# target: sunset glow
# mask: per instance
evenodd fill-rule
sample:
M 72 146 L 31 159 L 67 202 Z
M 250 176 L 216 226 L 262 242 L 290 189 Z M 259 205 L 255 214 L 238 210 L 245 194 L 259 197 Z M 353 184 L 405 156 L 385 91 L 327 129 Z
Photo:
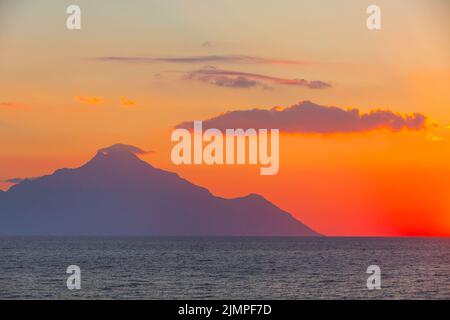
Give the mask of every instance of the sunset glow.
M 385 12 L 382 31 L 369 31 L 366 27 L 365 1 L 350 0 L 338 6 L 338 1 L 326 1 L 330 5 L 320 6 L 314 1 L 287 1 L 282 9 L 275 2 L 263 3 L 253 0 L 238 3 L 231 1 L 176 1 L 170 5 L 165 1 L 139 1 L 139 8 L 128 5 L 126 1 L 112 1 L 101 9 L 88 0 L 76 1 L 87 12 L 80 31 L 69 31 L 64 27 L 66 2 L 56 5 L 51 1 L 6 1 L 0 3 L 0 189 L 5 191 L 22 179 L 50 174 L 60 168 L 81 166 L 99 149 L 119 142 L 154 151 L 139 157 L 154 166 L 177 173 L 182 177 L 209 190 L 215 195 L 227 198 L 258 193 L 321 234 L 340 236 L 450 236 L 450 27 L 450 2 L 442 0 L 421 1 L 417 0 L 378 1 Z M 171 160 L 171 134 L 178 125 L 195 120 L 214 120 L 215 128 L 229 128 L 228 117 L 232 111 L 247 111 L 233 114 L 232 120 L 265 128 L 277 116 L 280 133 L 280 158 L 278 174 L 260 175 L 258 165 L 174 165 Z

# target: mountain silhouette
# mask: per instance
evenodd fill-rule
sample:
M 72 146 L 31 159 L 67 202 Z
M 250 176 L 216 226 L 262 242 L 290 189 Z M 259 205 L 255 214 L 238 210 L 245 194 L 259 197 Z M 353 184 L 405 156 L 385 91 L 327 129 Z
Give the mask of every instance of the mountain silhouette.
M 108 148 L 100 149 L 92 159 L 81 167 L 73 169 L 60 169 L 49 175 L 22 181 L 5 192 L 0 192 L 0 235 L 127 235 L 222 236 L 320 236 L 309 228 L 259 195 L 253 194 L 238 198 L 226 199 L 214 196 L 206 189 L 195 185 L 173 173 L 156 168 L 136 156 L 146 152 L 138 148 L 128 145 L 118 144 Z

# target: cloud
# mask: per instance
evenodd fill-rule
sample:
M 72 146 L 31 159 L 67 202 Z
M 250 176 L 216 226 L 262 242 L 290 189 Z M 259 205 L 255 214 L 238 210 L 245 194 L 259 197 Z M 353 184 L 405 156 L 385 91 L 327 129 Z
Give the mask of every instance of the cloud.
M 204 47 L 209 48 L 214 46 L 212 42 L 210 41 L 206 41 L 202 43 L 202 47 Z
M 307 101 L 285 108 L 259 109 L 230 111 L 202 122 L 204 128 L 216 128 L 222 130 L 229 128 L 240 128 L 244 129 L 253 128 L 257 129 L 262 128 L 273 129 L 278 128 L 281 132 L 296 133 L 321 133 L 325 134 L 340 133 L 365 132 L 381 129 L 386 129 L 395 132 L 403 130 L 411 130 L 415 131 L 426 129 L 426 123 L 427 117 L 420 113 L 406 114 L 395 113 L 388 110 L 372 110 L 367 113 L 363 113 L 356 109 L 350 109 L 346 110 L 336 107 L 323 106 Z M 184 122 L 177 125 L 176 128 L 181 128 L 192 129 L 192 122 Z
M 117 56 L 105 56 L 92 58 L 91 60 L 100 61 L 120 62 L 125 63 L 136 63 L 141 64 L 156 63 L 160 62 L 165 63 L 188 64 L 210 64 L 214 63 L 235 64 L 264 64 L 287 65 L 304 65 L 312 63 L 307 61 L 275 59 L 258 57 L 243 55 L 201 55 L 199 56 L 190 56 L 168 57 L 147 57 Z
M 107 155 L 113 153 L 131 153 L 137 155 L 142 155 L 155 153 L 155 151 L 149 150 L 151 151 L 146 151 L 141 149 L 141 148 L 130 145 L 117 143 L 109 147 L 103 148 L 98 150 L 98 153 L 103 153 L 101 154 Z
M 279 85 L 298 86 L 313 89 L 323 89 L 330 88 L 331 84 L 318 80 L 310 81 L 303 79 L 289 79 L 264 75 L 237 71 L 224 70 L 211 67 L 201 69 L 190 72 L 186 75 L 187 79 L 200 81 L 218 86 L 222 86 L 236 88 L 249 88 L 259 86 L 265 88 L 271 88 L 265 83 L 269 83 Z
M 29 181 L 39 178 L 37 177 L 22 178 L 18 178 L 18 177 L 16 178 L 12 178 L 2 181 L 4 182 L 14 184 L 18 184 L 24 181 L 29 180 Z
M 104 101 L 105 100 L 101 97 L 93 96 L 77 96 L 76 95 L 75 100 L 83 104 L 90 105 L 99 105 L 103 103 Z
M 201 74 L 196 72 L 192 72 L 186 75 L 185 79 L 194 80 L 200 81 L 206 83 L 221 87 L 238 88 L 244 88 L 261 87 L 267 89 L 271 88 L 263 83 L 264 82 L 253 80 L 246 76 L 229 76 L 225 75 L 205 74 Z
M 444 137 L 437 135 L 431 132 L 428 132 L 426 136 L 425 135 L 425 139 L 426 139 L 433 142 L 439 142 L 445 139 L 444 138 Z
M 123 96 L 122 95 L 119 99 L 120 103 L 123 107 L 131 107 L 136 105 L 136 101 L 132 99 L 127 98 Z
M 18 108 L 23 107 L 23 105 L 18 103 L 8 102 L 0 102 L 0 108 Z

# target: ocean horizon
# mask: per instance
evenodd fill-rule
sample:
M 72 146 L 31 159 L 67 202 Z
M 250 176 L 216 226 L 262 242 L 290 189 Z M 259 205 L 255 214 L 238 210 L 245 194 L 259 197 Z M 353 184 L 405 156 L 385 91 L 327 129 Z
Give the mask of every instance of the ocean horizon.
M 450 299 L 450 238 L 395 237 L 197 237 L 145 236 L 141 237 L 81 236 L 0 236 L 0 299 L 337 299 Z M 81 273 L 81 290 L 68 290 L 66 282 L 70 274 L 66 273 L 67 267 L 73 265 L 79 266 Z M 367 286 L 367 268 L 373 265 L 379 266 L 381 273 L 381 289 L 369 290 Z

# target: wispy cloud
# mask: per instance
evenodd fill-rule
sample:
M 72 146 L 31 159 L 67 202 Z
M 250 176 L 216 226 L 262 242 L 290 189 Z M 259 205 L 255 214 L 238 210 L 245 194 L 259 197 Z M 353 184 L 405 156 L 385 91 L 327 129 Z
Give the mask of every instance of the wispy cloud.
M 445 139 L 444 138 L 444 137 L 438 135 L 432 132 L 428 132 L 426 136 L 424 137 L 428 140 L 434 142 L 439 142 Z
M 121 106 L 126 107 L 131 107 L 136 105 L 136 101 L 132 99 L 127 98 L 123 96 L 121 96 L 120 98 L 119 96 L 119 101 L 121 105 Z
M 18 184 L 24 181 L 29 180 L 29 181 L 39 178 L 37 177 L 31 177 L 25 178 L 15 177 L 17 178 L 12 178 L 2 181 L 4 182 L 14 184 Z
M 278 128 L 281 132 L 296 133 L 321 133 L 325 134 L 340 133 L 365 132 L 382 129 L 386 129 L 395 132 L 403 130 L 409 130 L 418 131 L 426 128 L 426 123 L 427 117 L 419 113 L 407 114 L 395 113 L 389 110 L 374 110 L 364 113 L 356 109 L 349 109 L 347 110 L 336 107 L 323 106 L 307 101 L 285 108 L 259 109 L 231 111 L 204 121 L 203 128 L 215 128 L 223 130 L 230 128 L 240 128 L 244 129 L 253 128 Z M 192 129 L 192 122 L 182 122 L 175 127 Z
M 153 150 L 144 150 L 140 148 L 130 145 L 118 143 L 108 147 L 104 148 L 98 150 L 98 153 L 101 153 L 105 155 L 116 153 L 131 153 L 136 155 L 140 155 L 153 154 L 156 152 Z
M 202 47 L 206 48 L 210 48 L 214 46 L 214 44 L 210 41 L 206 41 L 202 43 Z
M 0 102 L 0 108 L 18 108 L 23 107 L 23 105 L 19 103 L 9 102 Z
M 129 56 L 104 56 L 92 58 L 91 60 L 100 61 L 120 62 L 125 63 L 136 63 L 140 64 L 153 63 L 165 63 L 188 64 L 211 64 L 215 63 L 232 64 L 264 64 L 287 65 L 302 65 L 309 64 L 312 62 L 297 60 L 277 59 L 258 57 L 243 55 L 201 55 L 197 56 L 189 56 L 167 57 L 151 57 L 135 56 L 137 57 Z
M 237 88 L 249 88 L 258 86 L 265 88 L 269 88 L 268 84 L 272 84 L 305 87 L 312 89 L 323 89 L 330 88 L 332 84 L 318 80 L 311 81 L 303 79 L 289 79 L 253 73 L 225 70 L 212 67 L 208 67 L 190 72 L 186 76 L 187 79 L 200 81 L 218 86 Z
M 83 104 L 90 105 L 99 105 L 103 103 L 104 101 L 105 100 L 101 97 L 93 96 L 77 96 L 76 95 L 75 100 Z

